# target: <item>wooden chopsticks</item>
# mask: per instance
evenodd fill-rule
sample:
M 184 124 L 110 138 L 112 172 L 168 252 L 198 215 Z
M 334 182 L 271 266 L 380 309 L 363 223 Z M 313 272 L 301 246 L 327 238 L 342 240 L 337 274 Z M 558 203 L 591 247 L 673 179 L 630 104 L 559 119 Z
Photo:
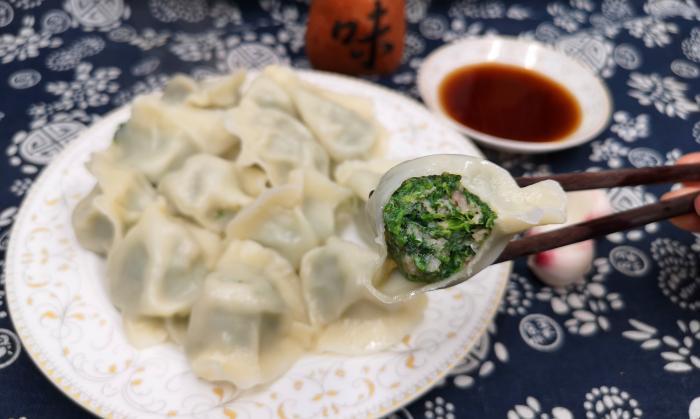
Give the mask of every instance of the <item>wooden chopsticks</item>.
M 565 227 L 560 229 L 511 241 L 494 264 L 519 257 L 537 253 L 620 231 L 640 226 L 657 221 L 694 212 L 694 202 L 700 191 L 696 191 L 675 198 L 643 206 Z M 515 178 L 519 186 L 526 186 L 547 179 L 558 181 L 564 190 L 571 191 L 602 188 L 687 181 L 700 181 L 700 164 L 668 166 L 636 169 L 628 169 L 564 174 L 538 177 L 527 177 Z

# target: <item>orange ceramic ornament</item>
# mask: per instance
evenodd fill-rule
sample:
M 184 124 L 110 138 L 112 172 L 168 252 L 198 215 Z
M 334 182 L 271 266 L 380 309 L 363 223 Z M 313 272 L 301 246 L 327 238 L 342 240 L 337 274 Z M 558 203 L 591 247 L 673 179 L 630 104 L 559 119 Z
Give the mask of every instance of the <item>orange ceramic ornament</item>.
M 400 63 L 403 51 L 405 31 L 404 0 L 313 0 L 310 8 L 306 36 L 306 52 L 312 65 L 317 69 L 350 74 L 385 74 L 394 71 Z

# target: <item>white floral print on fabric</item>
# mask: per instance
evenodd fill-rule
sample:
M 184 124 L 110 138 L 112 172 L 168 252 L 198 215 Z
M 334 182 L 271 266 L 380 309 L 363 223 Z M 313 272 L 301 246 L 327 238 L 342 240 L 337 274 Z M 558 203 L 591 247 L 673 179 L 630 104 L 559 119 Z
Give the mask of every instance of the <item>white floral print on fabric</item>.
M 633 142 L 640 138 L 645 138 L 649 136 L 650 132 L 650 119 L 648 114 L 642 114 L 632 117 L 627 111 L 618 111 L 613 114 L 613 120 L 614 122 L 610 129 L 614 133 L 620 138 L 627 142 Z
M 6 154 L 9 158 L 10 166 L 20 167 L 21 172 L 25 174 L 33 174 L 37 172 L 39 167 L 50 162 L 52 158 L 62 150 L 66 144 L 76 137 L 93 119 L 82 110 L 78 110 L 70 112 L 59 112 L 41 119 L 35 120 L 30 131 L 19 130 L 13 137 L 6 149 Z
M 133 65 L 130 70 L 131 74 L 139 77 L 147 75 L 153 73 L 160 65 L 160 60 L 156 57 L 146 57 Z
M 700 27 L 696 27 L 690 31 L 690 37 L 684 40 L 681 44 L 682 50 L 684 54 L 689 60 L 694 61 L 700 63 Z
M 557 350 L 564 345 L 564 333 L 560 325 L 552 318 L 546 315 L 539 313 L 534 313 L 526 316 L 521 319 L 518 329 L 523 340 L 527 345 L 536 350 L 544 352 L 552 352 Z
M 677 25 L 673 23 L 663 21 L 653 17 L 644 17 L 626 21 L 623 26 L 627 29 L 630 35 L 643 40 L 645 46 L 649 48 L 665 46 L 672 42 L 672 34 L 678 33 L 679 29 Z
M 139 95 L 149 93 L 163 88 L 170 77 L 164 74 L 150 74 L 142 80 L 136 82 L 129 88 L 118 92 L 114 97 L 111 103 L 116 106 L 122 106 L 129 102 L 135 97 Z
M 93 65 L 89 63 L 81 63 L 76 66 L 74 80 L 69 82 L 64 81 L 48 82 L 46 86 L 46 91 L 58 97 L 56 101 L 48 105 L 39 103 L 29 110 L 35 118 L 43 113 L 50 114 L 56 111 L 69 111 L 75 109 L 84 110 L 108 104 L 112 94 L 118 91 L 120 85 L 115 81 L 122 71 L 115 67 L 108 67 L 93 69 Z M 41 107 L 46 107 L 44 111 L 40 110 Z
M 537 300 L 549 303 L 553 312 L 558 315 L 567 317 L 563 324 L 569 333 L 582 336 L 592 336 L 601 331 L 608 331 L 610 327 L 610 322 L 608 317 L 610 312 L 622 310 L 625 306 L 621 294 L 608 291 L 605 285 L 605 281 L 610 271 L 610 264 L 606 258 L 595 258 L 593 265 L 593 271 L 587 281 L 563 288 L 543 287 L 536 295 Z
M 700 143 L 700 121 L 699 121 L 695 123 L 692 130 L 692 136 L 696 143 Z
M 525 404 L 519 404 L 510 409 L 507 414 L 507 419 L 572 419 L 575 417 L 567 408 L 556 406 L 549 411 L 543 410 L 539 400 L 531 396 L 526 399 Z
M 53 36 L 51 32 L 36 32 L 34 28 L 35 20 L 33 16 L 25 16 L 22 21 L 22 26 L 16 35 L 9 34 L 7 33 L 0 35 L 0 61 L 3 63 L 9 63 L 15 61 L 22 61 L 39 56 L 39 50 L 46 48 L 55 48 L 61 45 L 61 39 Z
M 529 279 L 517 273 L 513 272 L 510 276 L 504 296 L 499 307 L 499 312 L 507 314 L 510 316 L 524 315 L 528 313 L 534 298 L 534 292 L 533 287 Z
M 507 363 L 509 359 L 509 354 L 507 349 L 503 343 L 495 340 L 497 329 L 494 321 L 489 326 L 486 333 L 483 334 L 467 355 L 458 365 L 453 368 L 449 374 L 453 383 L 457 388 L 466 389 L 472 388 L 475 384 L 477 379 L 490 376 L 496 368 L 496 362 Z
M 700 67 L 690 62 L 681 59 L 677 59 L 671 62 L 670 68 L 672 72 L 680 77 L 688 79 L 692 79 L 700 77 Z
M 103 31 L 107 31 L 120 25 L 123 20 L 129 18 L 130 14 L 130 10 L 129 6 L 125 5 L 123 0 L 64 0 L 64 10 L 70 14 L 75 22 L 81 26 L 86 31 L 91 31 L 96 30 Z
M 645 186 L 636 186 L 632 187 L 618 187 L 609 189 L 606 193 L 611 205 L 615 211 L 623 211 L 635 208 L 640 206 L 657 202 L 657 198 L 654 194 L 647 192 Z M 632 229 L 622 232 L 613 233 L 606 236 L 606 239 L 614 243 L 621 243 L 626 240 L 635 241 L 640 241 L 647 234 L 655 234 L 659 229 L 659 223 L 655 222 L 644 225 L 644 227 Z
M 612 266 L 618 271 L 629 277 L 643 277 L 649 272 L 651 265 L 649 258 L 644 252 L 637 248 L 625 245 L 623 246 L 618 246 L 611 250 L 609 256 L 609 260 Z
M 651 167 L 664 165 L 664 157 L 656 150 L 646 147 L 637 147 L 629 150 L 627 157 L 631 165 L 638 168 L 645 167 Z
M 638 419 L 642 417 L 643 411 L 640 407 L 638 401 L 630 396 L 626 391 L 622 391 L 618 388 L 614 386 L 601 386 L 592 389 L 586 394 L 584 404 L 587 419 L 615 419 L 619 418 L 632 419 Z
M 626 146 L 612 138 L 608 138 L 602 141 L 595 141 L 591 143 L 592 152 L 589 158 L 592 162 L 605 162 L 609 168 L 619 168 L 623 166 L 624 160 L 623 158 L 627 156 L 630 149 Z
M 16 334 L 12 331 L 4 328 L 0 328 L 0 370 L 6 368 L 16 361 L 21 351 L 21 345 L 19 339 Z
M 664 370 L 673 373 L 686 373 L 693 372 L 697 373 L 700 369 L 700 320 L 678 320 L 676 324 L 680 332 L 674 335 L 669 334 L 661 336 L 657 328 L 635 319 L 630 319 L 629 322 L 633 329 L 622 332 L 623 337 L 637 342 L 641 342 L 640 347 L 648 351 L 661 350 L 660 355 L 664 362 Z
M 208 13 L 207 4 L 205 0 L 149 0 L 149 5 L 152 15 L 157 19 L 163 22 L 174 22 L 180 20 L 187 22 L 198 22 L 204 19 Z
M 14 17 L 14 10 L 7 2 L 1 1 L 0 4 L 0 28 L 9 25 L 12 21 Z
M 563 29 L 568 32 L 575 32 L 587 19 L 587 15 L 584 11 L 570 8 L 561 3 L 550 3 L 547 7 L 547 12 L 552 16 L 554 25 Z
M 691 113 L 699 112 L 700 109 L 697 104 L 686 98 L 685 93 L 687 89 L 687 85 L 669 76 L 663 77 L 656 73 L 646 75 L 634 71 L 630 76 L 627 85 L 632 88 L 627 94 L 636 99 L 643 106 L 653 106 L 658 111 L 670 117 L 678 117 L 685 120 Z
M 83 59 L 97 54 L 103 50 L 105 46 L 104 40 L 98 36 L 87 36 L 60 50 L 53 52 L 47 56 L 46 63 L 47 68 L 54 71 L 63 71 L 75 68 Z
M 10 3 L 15 7 L 19 9 L 23 9 L 25 10 L 34 8 L 40 6 L 45 1 L 43 0 L 10 0 Z
M 428 400 L 424 402 L 424 417 L 427 419 L 455 419 L 456 417 L 454 412 L 455 410 L 454 404 L 446 401 L 443 397 L 438 396 L 433 400 Z
M 70 28 L 77 26 L 77 22 L 72 21 L 69 15 L 62 10 L 50 10 L 43 15 L 41 20 L 41 24 L 44 31 L 54 34 L 59 34 L 64 32 Z
M 23 196 L 28 190 L 32 184 L 32 178 L 23 178 L 21 179 L 15 179 L 10 187 L 10 192 L 17 196 Z
M 698 269 L 698 258 L 695 251 L 691 250 L 688 246 L 680 242 L 667 238 L 657 238 L 651 244 L 651 252 L 660 269 L 658 277 L 658 284 L 664 295 L 681 308 L 694 311 L 700 310 L 700 273 Z
M 151 28 L 146 28 L 142 29 L 140 35 L 137 30 L 130 26 L 126 25 L 122 25 L 108 33 L 108 38 L 112 41 L 122 43 L 126 43 L 137 47 L 144 51 L 150 50 L 154 48 L 160 47 L 166 44 L 171 36 L 170 32 L 166 30 L 161 31 Z
M 20 90 L 31 88 L 39 83 L 41 79 L 41 75 L 38 71 L 31 69 L 22 69 L 24 70 L 19 70 L 13 73 L 9 76 L 7 81 L 9 86 L 15 89 Z

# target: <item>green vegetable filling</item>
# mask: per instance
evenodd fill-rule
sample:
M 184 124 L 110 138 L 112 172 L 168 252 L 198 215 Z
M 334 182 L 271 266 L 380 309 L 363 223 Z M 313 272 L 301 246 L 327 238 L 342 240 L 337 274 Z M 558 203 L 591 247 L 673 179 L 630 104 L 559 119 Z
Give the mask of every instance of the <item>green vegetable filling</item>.
M 383 211 L 383 218 L 385 226 L 385 236 L 389 255 L 397 264 L 400 271 L 411 281 L 431 283 L 445 279 L 462 268 L 474 256 L 491 232 L 497 217 L 493 210 L 477 196 L 467 191 L 461 183 L 461 176 L 447 173 L 406 179 L 390 198 Z

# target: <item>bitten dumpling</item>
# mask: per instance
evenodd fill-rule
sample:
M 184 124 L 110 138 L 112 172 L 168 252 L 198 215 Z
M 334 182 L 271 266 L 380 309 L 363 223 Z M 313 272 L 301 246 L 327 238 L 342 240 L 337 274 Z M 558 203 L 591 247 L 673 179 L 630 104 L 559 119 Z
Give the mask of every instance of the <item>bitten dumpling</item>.
M 201 289 L 203 280 L 209 270 L 213 267 L 219 252 L 220 240 L 215 234 L 182 221 L 169 214 L 164 202 L 157 201 L 146 209 L 140 219 L 129 231 L 122 240 L 118 241 L 108 255 L 106 272 L 109 284 L 110 294 L 113 304 L 127 316 L 168 316 L 187 313 Z
M 302 260 L 300 272 L 303 294 L 308 308 L 311 324 L 322 329 L 318 338 L 317 349 L 339 353 L 357 354 L 381 350 L 394 344 L 407 334 L 421 321 L 426 302 L 425 296 L 420 295 L 408 302 L 392 304 L 384 304 L 369 291 L 365 285 L 380 267 L 382 260 L 378 253 L 332 236 L 325 245 L 314 249 L 307 253 Z
M 254 200 L 242 192 L 237 177 L 237 171 L 234 164 L 221 158 L 206 154 L 198 154 L 188 158 L 184 163 L 183 167 L 166 175 L 159 185 L 159 190 L 175 207 L 182 214 L 193 219 L 206 228 L 216 232 L 222 232 L 227 224 L 242 207 Z
M 273 251 L 251 241 L 231 241 L 217 265 L 216 270 L 207 276 L 202 293 L 193 307 L 185 339 L 185 350 L 193 371 L 199 376 L 209 380 L 230 382 L 242 389 L 250 388 L 278 377 L 292 365 L 309 345 L 312 337 L 311 330 L 306 323 L 306 317 L 299 289 L 299 280 L 290 264 Z
M 366 209 L 374 227 L 376 247 L 383 257 L 389 256 L 396 269 L 387 274 L 378 275 L 367 285 L 376 296 L 387 303 L 407 298 L 417 292 L 443 288 L 465 280 L 494 262 L 514 235 L 536 225 L 560 223 L 566 219 L 566 195 L 558 183 L 547 180 L 521 189 L 507 171 L 492 163 L 480 158 L 460 155 L 432 155 L 401 163 L 386 173 L 368 201 Z

